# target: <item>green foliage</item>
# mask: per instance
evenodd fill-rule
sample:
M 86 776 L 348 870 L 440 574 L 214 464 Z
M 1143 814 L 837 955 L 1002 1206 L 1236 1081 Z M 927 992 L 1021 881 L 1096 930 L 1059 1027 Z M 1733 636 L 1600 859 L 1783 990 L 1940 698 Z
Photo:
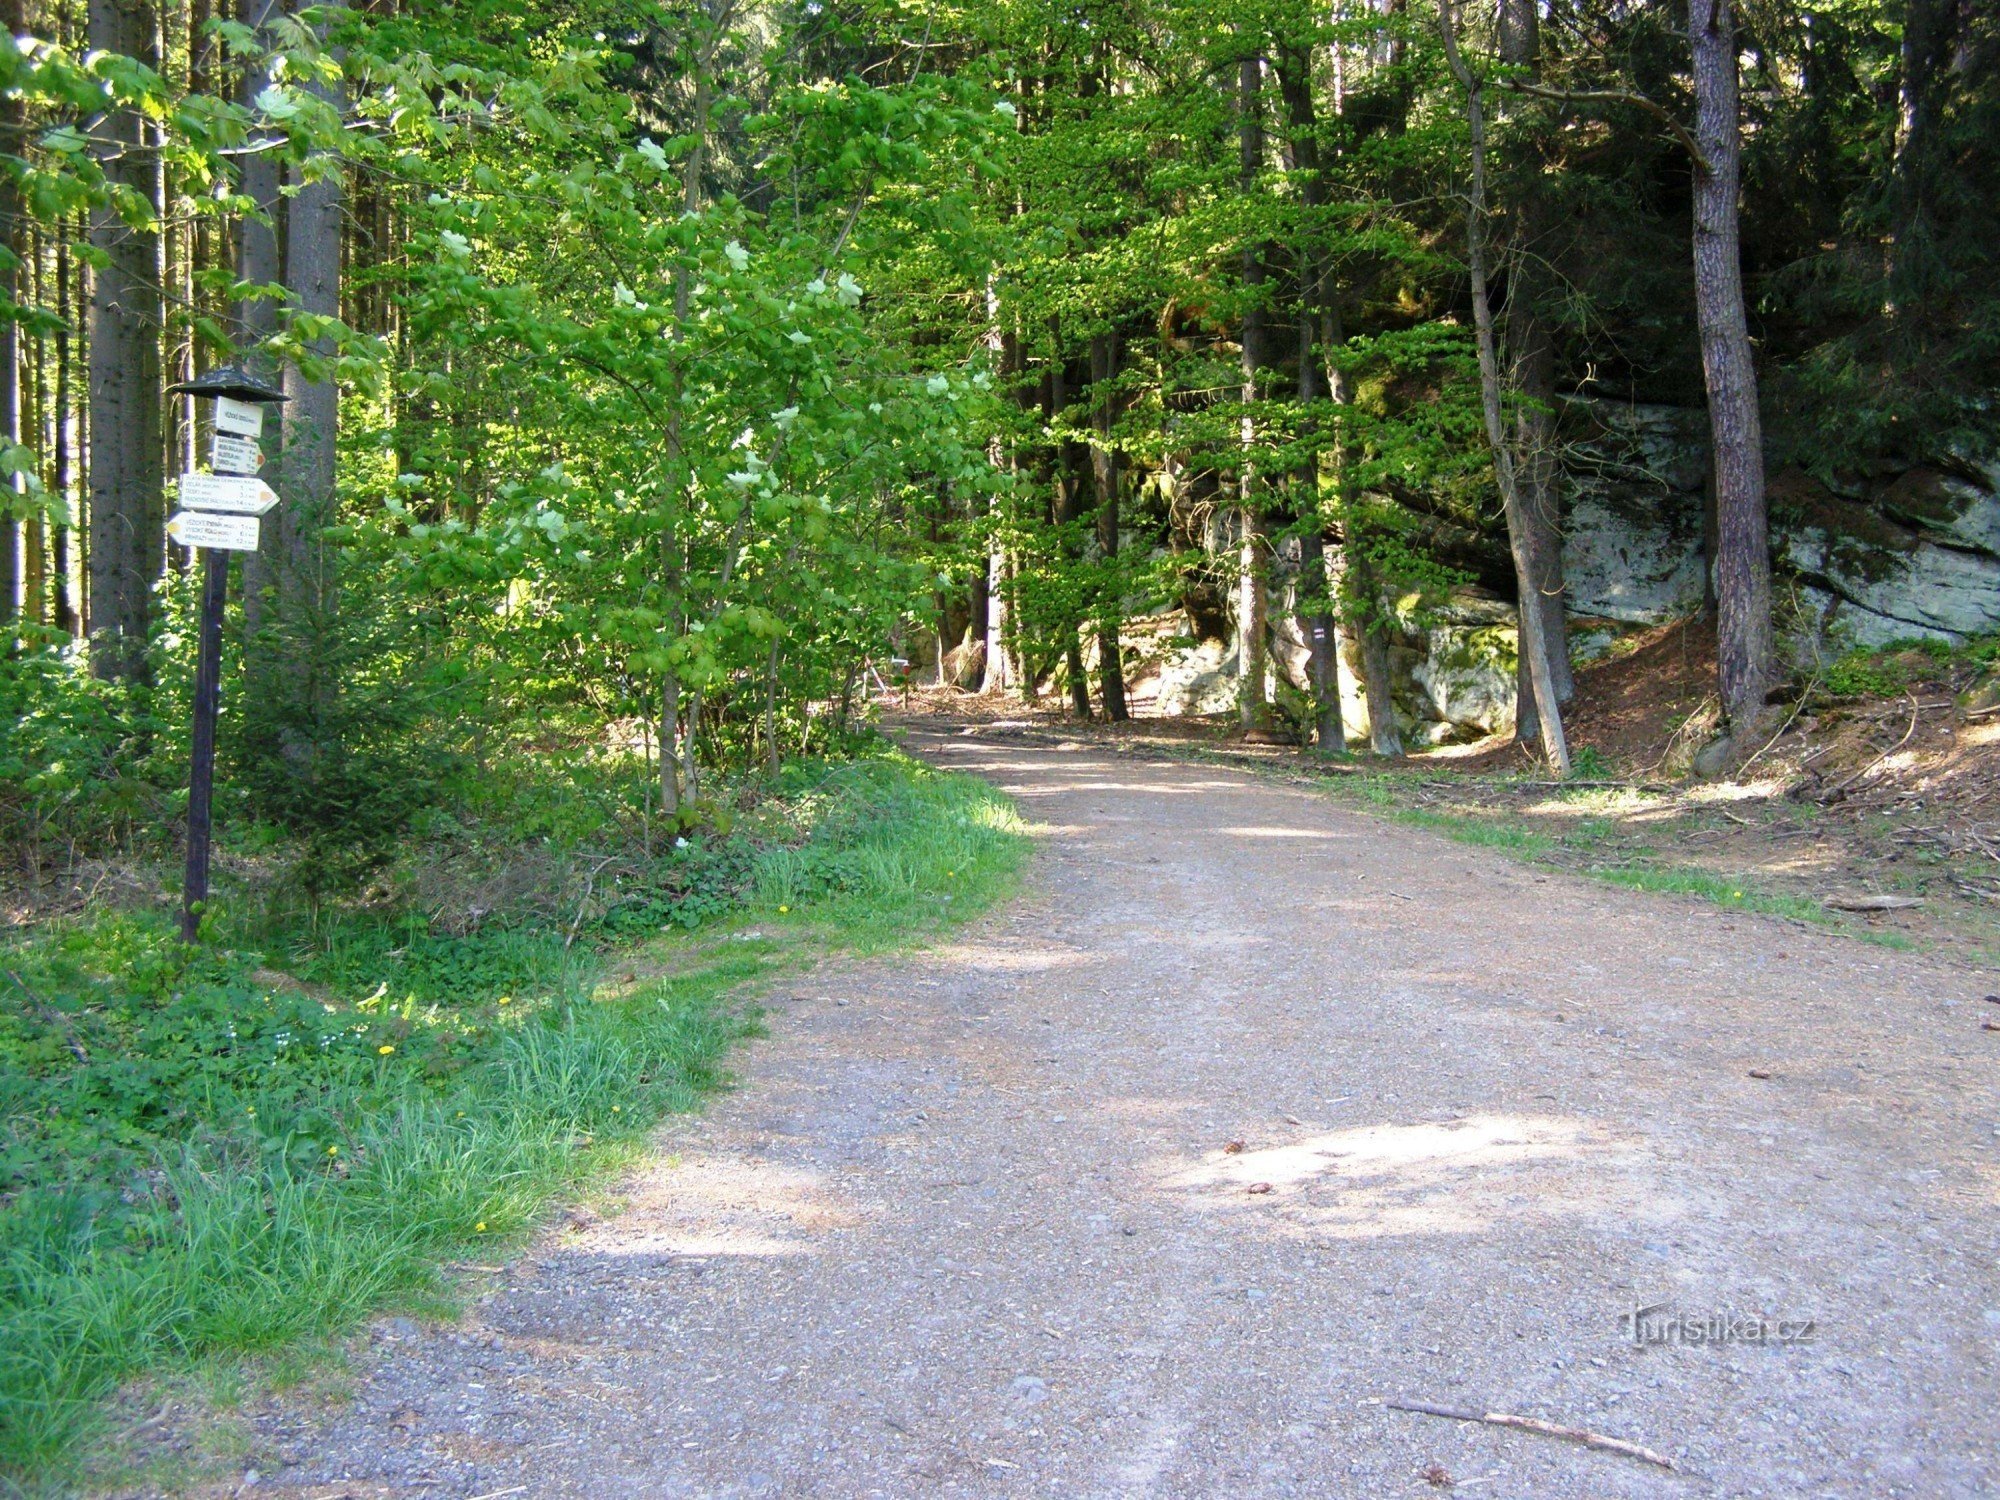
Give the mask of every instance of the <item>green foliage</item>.
M 1912 683 L 1932 679 L 1958 655 L 1950 643 L 1938 638 L 1921 638 L 1873 648 L 1857 647 L 1847 650 L 1826 667 L 1821 688 L 1833 698 L 1892 697 L 1907 690 Z M 1973 645 L 1975 653 L 1981 644 L 1990 648 L 1990 641 Z
M 702 948 L 685 939 L 620 963 L 648 971 L 607 998 L 600 950 L 547 923 L 498 923 L 467 937 L 431 933 L 416 913 L 385 921 L 353 910 L 309 928 L 230 933 L 201 951 L 180 945 L 163 914 L 100 914 L 13 939 L 0 956 L 0 1436 L 0 1475 L 46 1475 L 75 1460 L 91 1434 L 95 1399 L 121 1378 L 147 1368 L 325 1337 L 382 1305 L 439 1310 L 452 1299 L 441 1265 L 473 1243 L 519 1235 L 555 1196 L 627 1159 L 664 1111 L 686 1108 L 718 1080 L 721 1054 L 752 1023 L 726 997 L 796 957 L 772 932 L 795 934 L 797 945 L 876 948 L 972 913 L 1003 888 L 1026 843 L 1006 802 L 986 785 L 880 755 L 854 764 L 794 766 L 766 805 L 761 842 L 735 835 L 729 859 L 685 861 L 706 870 L 703 917 L 755 916 L 766 933 Z

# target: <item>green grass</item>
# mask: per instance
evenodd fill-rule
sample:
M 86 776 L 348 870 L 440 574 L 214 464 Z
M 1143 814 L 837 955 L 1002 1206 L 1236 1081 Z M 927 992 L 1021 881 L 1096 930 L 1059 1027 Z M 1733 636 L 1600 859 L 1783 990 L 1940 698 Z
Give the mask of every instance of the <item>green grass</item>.
M 0 985 L 0 1166 L 0 1490 L 60 1492 L 76 1482 L 85 1453 L 118 1446 L 105 1426 L 105 1396 L 137 1374 L 213 1368 L 247 1355 L 296 1356 L 382 1309 L 445 1314 L 456 1301 L 448 1264 L 517 1243 L 550 1207 L 643 1153 L 651 1126 L 721 1083 L 727 1049 L 757 1026 L 746 992 L 780 971 L 834 952 L 876 952 L 935 932 L 985 907 L 1007 888 L 1027 849 L 1026 833 L 1003 796 L 973 779 L 936 773 L 898 755 L 878 755 L 842 765 L 801 768 L 781 790 L 800 838 L 739 851 L 727 903 L 693 931 L 668 917 L 647 940 L 596 950 L 529 926 L 466 939 L 427 940 L 409 924 L 350 919 L 297 945 L 286 961 L 315 980 L 311 994 L 270 982 L 267 953 L 242 946 L 192 955 L 173 940 L 165 915 L 103 916 L 25 936 L 0 955 Z
M 1609 883 L 1643 891 L 1690 895 L 1724 907 L 1830 925 L 1843 925 L 1818 902 L 1804 898 L 1763 892 L 1735 877 L 1708 871 L 1685 868 L 1659 868 L 1637 865 L 1620 865 L 1588 872 L 1594 877 Z

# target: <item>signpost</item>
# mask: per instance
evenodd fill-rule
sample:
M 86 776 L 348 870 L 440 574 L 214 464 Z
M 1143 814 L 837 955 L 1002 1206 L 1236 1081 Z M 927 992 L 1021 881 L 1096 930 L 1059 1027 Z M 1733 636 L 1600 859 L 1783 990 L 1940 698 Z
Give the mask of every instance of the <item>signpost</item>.
M 168 522 L 168 535 L 182 545 L 203 552 L 202 600 L 192 726 L 187 851 L 180 930 L 184 941 L 196 942 L 208 893 L 215 733 L 219 707 L 221 629 L 225 603 L 229 552 L 255 550 L 259 540 L 259 516 L 276 504 L 279 496 L 253 474 L 263 460 L 255 441 L 262 431 L 265 407 L 288 399 L 282 392 L 233 367 L 225 366 L 170 388 L 174 393 L 215 400 L 213 461 L 217 470 L 240 469 L 245 473 L 189 474 L 180 481 L 180 499 L 185 508 Z
M 180 511 L 169 520 L 166 528 L 168 537 L 184 547 L 232 551 L 255 551 L 259 545 L 260 523 L 255 515 L 235 515 Z
M 255 474 L 263 465 L 263 454 L 255 439 L 218 434 L 212 439 L 211 454 L 211 465 L 219 471 L 236 474 Z
M 192 473 L 183 476 L 180 482 L 180 498 L 183 505 L 206 511 L 226 512 L 255 517 L 269 511 L 278 501 L 278 495 L 261 479 L 245 475 Z

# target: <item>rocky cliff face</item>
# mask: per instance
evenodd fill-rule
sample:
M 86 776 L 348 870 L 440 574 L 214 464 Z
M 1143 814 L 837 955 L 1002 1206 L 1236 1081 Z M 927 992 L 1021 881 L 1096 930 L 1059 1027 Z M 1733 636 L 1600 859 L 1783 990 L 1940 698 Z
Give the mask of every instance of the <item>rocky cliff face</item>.
M 1806 657 L 1926 635 L 1951 640 L 2000 629 L 2000 464 L 1954 463 L 1883 471 L 1835 492 L 1794 469 L 1772 476 L 1770 488 L 1781 625 L 1793 650 Z M 1574 654 L 1582 661 L 1617 637 L 1621 627 L 1655 624 L 1690 613 L 1703 603 L 1706 563 L 1704 542 L 1708 440 L 1706 415 L 1699 410 L 1576 399 L 1564 413 L 1566 493 L 1565 562 Z M 1517 638 L 1512 604 L 1468 590 L 1406 622 L 1391 653 L 1399 728 L 1410 744 L 1447 744 L 1511 730 L 1514 721 Z M 1237 656 L 1232 642 L 1204 641 L 1160 660 L 1158 712 L 1223 713 L 1237 701 Z M 1271 642 L 1278 677 L 1302 692 L 1308 655 L 1295 619 L 1274 599 Z M 1355 646 L 1343 649 L 1343 707 L 1350 734 L 1367 733 Z M 1279 558 L 1279 600 L 1288 563 Z
M 1779 472 L 1769 482 L 1780 598 L 1790 605 L 1783 624 L 1797 643 L 1825 649 L 1928 636 L 1954 640 L 2000 628 L 2000 464 L 1960 461 L 1892 469 L 1829 489 L 1798 470 Z M 1639 623 L 1657 623 L 1701 603 L 1705 562 L 1703 542 L 1707 448 L 1706 418 L 1697 410 L 1579 400 L 1571 403 L 1564 423 L 1573 435 L 1565 460 L 1571 487 L 1565 561 L 1573 613 Z

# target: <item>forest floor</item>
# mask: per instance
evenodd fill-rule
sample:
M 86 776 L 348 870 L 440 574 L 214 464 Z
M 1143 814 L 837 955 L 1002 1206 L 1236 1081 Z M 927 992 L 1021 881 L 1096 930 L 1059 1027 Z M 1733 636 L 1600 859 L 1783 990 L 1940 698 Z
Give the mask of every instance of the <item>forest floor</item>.
M 914 957 L 830 962 L 776 997 L 735 1089 L 704 1117 L 669 1125 L 654 1163 L 502 1265 L 462 1322 L 378 1321 L 341 1375 L 239 1407 L 229 1476 L 198 1493 L 307 1497 L 1132 1495 L 1373 1497 L 1446 1493 L 1538 1500 L 1680 1495 L 1975 1496 L 2000 1490 L 1989 1415 L 2000 1390 L 2000 1105 L 1994 977 L 1939 952 L 1895 952 L 1824 928 L 1526 867 L 1505 847 L 1466 847 L 1248 770 L 1026 742 L 1009 726 L 927 719 L 907 729 L 913 750 L 997 781 L 1043 829 L 1022 898 Z M 1528 1416 L 1646 1445 L 1678 1470 L 1539 1433 L 1396 1410 L 1395 1399 Z

